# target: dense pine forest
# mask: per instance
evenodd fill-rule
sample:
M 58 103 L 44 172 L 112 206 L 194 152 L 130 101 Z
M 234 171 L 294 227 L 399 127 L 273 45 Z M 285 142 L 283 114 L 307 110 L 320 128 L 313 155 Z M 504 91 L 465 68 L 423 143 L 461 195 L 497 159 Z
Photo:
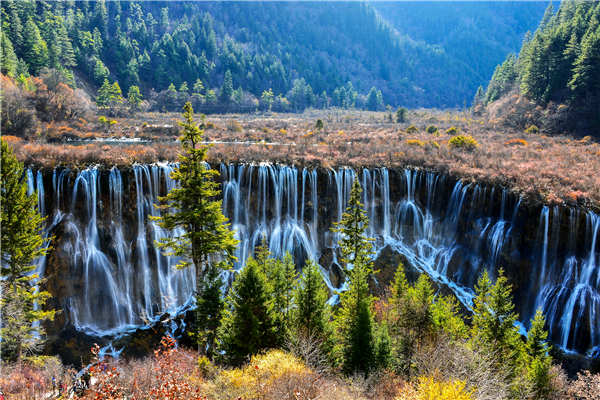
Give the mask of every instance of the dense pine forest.
M 597 135 L 600 127 L 600 2 L 564 2 L 555 13 L 551 5 L 546 11 L 540 25 L 533 35 L 527 37 L 518 55 L 510 54 L 504 62 L 497 67 L 485 93 L 480 88 L 475 100 L 487 105 L 514 91 L 519 93 L 537 105 L 553 110 L 554 115 L 538 115 L 533 118 L 537 124 L 546 127 L 548 131 L 582 131 L 588 134 Z M 513 108 L 505 112 L 522 125 L 528 110 Z
M 5 1 L 2 5 L 2 25 L 3 73 L 10 76 L 37 75 L 46 67 L 61 69 L 72 83 L 78 82 L 92 93 L 107 79 L 112 83 L 117 81 L 125 95 L 131 86 L 139 86 L 144 97 L 158 99 L 156 110 L 180 111 L 183 104 L 176 98 L 187 95 L 198 109 L 217 110 L 224 104 L 243 110 L 255 110 L 260 99 L 262 106 L 281 111 L 300 111 L 307 107 L 323 108 L 329 106 L 383 109 L 384 103 L 394 106 L 461 107 L 469 104 L 477 86 L 487 82 L 494 67 L 508 51 L 516 51 L 526 30 L 535 28 L 543 12 L 544 3 L 506 4 L 485 3 L 478 8 L 478 17 L 470 16 L 460 7 L 453 8 L 450 19 L 461 36 L 449 37 L 447 43 L 435 43 L 431 38 L 440 28 L 439 21 L 427 18 L 429 6 L 400 9 L 387 20 L 389 14 L 382 5 L 380 11 L 367 3 L 287 3 L 275 4 L 151 2 L 52 2 L 32 1 Z M 494 25 L 505 17 L 516 20 L 515 28 L 503 27 L 503 35 L 495 34 L 485 41 L 480 38 L 492 33 Z M 467 40 L 473 44 L 465 48 L 457 40 Z M 474 21 L 485 21 L 476 29 Z M 420 9 L 423 18 L 416 18 Z

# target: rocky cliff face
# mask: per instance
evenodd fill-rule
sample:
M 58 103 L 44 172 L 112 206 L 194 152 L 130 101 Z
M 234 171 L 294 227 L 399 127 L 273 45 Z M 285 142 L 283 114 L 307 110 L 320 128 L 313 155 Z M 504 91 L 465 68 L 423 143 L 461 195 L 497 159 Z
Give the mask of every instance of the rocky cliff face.
M 241 268 L 264 234 L 275 257 L 292 252 L 300 269 L 307 257 L 317 260 L 321 266 L 324 279 L 332 292 L 343 288 L 344 276 L 336 257 L 336 235 L 329 230 L 334 221 L 338 221 L 346 205 L 353 179 L 358 176 L 363 188 L 363 202 L 370 218 L 369 235 L 375 238 L 376 262 L 381 270 L 372 285 L 376 291 L 387 283 L 400 259 L 415 272 L 426 272 L 443 290 L 451 290 L 467 308 L 474 294 L 472 288 L 484 269 L 496 276 L 498 267 L 504 267 L 515 289 L 515 300 L 525 328 L 538 307 L 546 314 L 554 343 L 563 349 L 593 356 L 600 346 L 600 216 L 582 209 L 528 203 L 503 188 L 465 182 L 439 173 L 406 169 L 305 169 L 276 165 L 220 165 L 224 210 L 240 242 L 235 269 Z M 168 234 L 146 218 L 159 213 L 152 205 L 177 183 L 169 178 L 172 164 L 135 165 L 125 170 L 89 168 L 81 171 L 58 169 L 29 172 L 30 188 L 38 190 L 41 208 L 48 217 L 48 232 L 54 235 L 53 250 L 38 266 L 54 296 L 54 306 L 63 310 L 52 331 L 78 332 L 97 337 L 130 331 L 169 314 L 175 315 L 189 305 L 194 281 L 194 271 L 177 271 L 171 267 L 177 261 L 163 255 L 153 245 L 154 241 Z

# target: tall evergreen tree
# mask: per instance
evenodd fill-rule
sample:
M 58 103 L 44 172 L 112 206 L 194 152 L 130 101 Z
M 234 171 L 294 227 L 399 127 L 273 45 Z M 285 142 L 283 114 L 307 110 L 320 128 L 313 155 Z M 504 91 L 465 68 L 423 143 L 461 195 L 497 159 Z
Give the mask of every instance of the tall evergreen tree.
M 512 300 L 512 288 L 504 274 L 501 268 L 496 281 L 493 285 L 486 270 L 482 275 L 475 288 L 476 296 L 473 301 L 473 311 L 471 333 L 471 339 L 473 346 L 486 350 L 495 357 L 499 368 L 506 369 L 511 378 L 515 378 L 519 370 L 519 363 L 522 358 L 523 346 L 518 329 L 515 325 L 517 318 Z
M 46 42 L 42 39 L 38 27 L 31 16 L 26 22 L 23 33 L 23 52 L 24 58 L 27 63 L 32 74 L 37 75 L 43 67 L 47 65 L 48 59 L 48 50 Z
M 277 336 L 275 330 L 275 324 L 268 296 L 268 289 L 265 275 L 260 266 L 254 259 L 250 258 L 235 280 L 226 301 L 226 306 L 218 336 L 220 340 L 219 347 L 222 353 L 222 357 L 231 365 L 240 365 L 252 355 L 256 354 L 262 350 L 277 346 Z
M 183 120 L 180 124 L 184 131 L 180 139 L 182 147 L 178 165 L 171 174 L 171 178 L 179 182 L 179 186 L 173 189 L 165 196 L 159 198 L 160 204 L 156 206 L 163 211 L 163 215 L 156 219 L 162 228 L 176 233 L 176 228 L 183 228 L 186 232 L 162 239 L 157 245 L 168 254 L 180 257 L 181 261 L 177 264 L 177 268 L 185 268 L 191 265 L 195 266 L 196 280 L 196 294 L 200 295 L 200 285 L 211 257 L 220 257 L 229 263 L 235 259 L 234 253 L 237 243 L 222 212 L 221 201 L 216 199 L 219 194 L 218 184 L 214 179 L 219 172 L 209 168 L 206 162 L 208 146 L 202 144 L 203 132 L 194 121 L 191 103 L 187 102 L 184 108 Z
M 45 334 L 43 328 L 39 323 L 54 318 L 54 311 L 47 311 L 42 308 L 51 294 L 36 287 L 39 278 L 35 272 L 35 260 L 46 254 L 48 248 L 44 246 L 44 240 L 42 236 L 42 227 L 44 220 L 37 208 L 37 193 L 28 195 L 23 166 L 17 160 L 8 144 L 1 140 L 1 186 L 0 190 L 1 226 L 1 295 L 0 306 L 1 310 L 0 331 L 2 338 L 2 359 L 21 359 L 24 353 L 35 350 Z
M 330 307 L 327 303 L 328 293 L 322 277 L 319 268 L 315 262 L 309 259 L 303 269 L 294 292 L 293 302 L 294 306 L 292 321 L 293 328 L 295 335 L 310 337 L 315 337 L 325 343 L 329 341 L 331 332 L 329 324 L 330 314 Z
M 196 316 L 197 314 L 196 323 L 200 324 L 192 334 L 196 339 L 201 349 L 204 349 L 208 357 L 212 358 L 214 354 L 217 337 L 217 331 L 220 325 L 221 318 L 224 307 L 224 303 L 221 292 L 223 284 L 221 276 L 222 267 L 214 264 L 208 264 L 206 273 L 204 275 L 198 289 L 198 294 L 196 298 Z
M 0 33 L 0 69 L 1 73 L 11 77 L 15 77 L 17 70 L 17 58 L 12 44 L 7 34 L 3 30 Z
M 535 315 L 531 322 L 531 326 L 528 332 L 525 348 L 528 359 L 527 366 L 527 374 L 536 399 L 546 399 L 550 391 L 550 370 L 552 359 L 549 353 L 550 347 L 547 342 L 548 333 L 545 329 L 545 319 L 541 310 L 537 310 Z
M 231 72 L 230 70 L 227 70 L 225 74 L 223 84 L 221 88 L 220 94 L 220 98 L 221 102 L 225 104 L 229 104 L 231 101 L 233 94 L 234 89 L 233 88 L 233 84 Z
M 348 290 L 340 294 L 341 300 L 341 305 L 335 317 L 336 332 L 343 370 L 347 373 L 359 372 L 368 373 L 376 366 L 376 353 L 374 333 L 374 322 L 371 310 L 373 299 L 369 291 L 368 279 L 373 272 L 372 251 L 372 240 L 367 237 L 365 232 L 368 226 L 368 219 L 361 203 L 360 198 L 362 190 L 359 181 L 355 179 L 352 188 L 347 208 L 343 214 L 340 222 L 336 224 L 333 230 L 340 234 L 339 245 L 342 260 L 345 264 L 349 282 Z
M 142 102 L 142 96 L 140 90 L 138 86 L 133 85 L 129 87 L 127 98 L 127 102 L 128 102 L 130 107 L 132 111 L 137 111 L 140 109 L 140 105 Z

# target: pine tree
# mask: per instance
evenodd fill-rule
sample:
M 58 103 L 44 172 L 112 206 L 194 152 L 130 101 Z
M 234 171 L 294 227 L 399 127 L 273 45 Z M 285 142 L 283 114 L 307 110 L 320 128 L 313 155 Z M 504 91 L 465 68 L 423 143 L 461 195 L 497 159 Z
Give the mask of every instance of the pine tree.
M 142 101 L 142 96 L 140 90 L 138 86 L 133 85 L 129 87 L 127 98 L 127 101 L 129 105 L 131 110 L 135 111 L 139 111 L 140 105 Z
M 0 192 L 1 224 L 1 278 L 2 287 L 0 331 L 2 338 L 2 359 L 21 359 L 24 353 L 36 350 L 45 332 L 38 322 L 54 319 L 54 311 L 44 311 L 43 307 L 50 296 L 48 292 L 39 289 L 36 285 L 40 283 L 39 278 L 34 272 L 36 268 L 35 260 L 46 254 L 48 248 L 44 246 L 44 240 L 41 233 L 44 220 L 37 208 L 37 193 L 27 195 L 27 184 L 24 178 L 23 165 L 19 163 L 6 142 L 1 141 L 1 188 Z
M 266 278 L 259 265 L 254 259 L 250 258 L 234 282 L 226 301 L 226 306 L 218 336 L 220 340 L 219 348 L 225 361 L 232 365 L 240 365 L 250 356 L 256 354 L 262 350 L 274 347 L 277 343 L 274 320 L 269 302 Z
M 198 294 L 196 297 L 196 303 L 197 307 L 196 312 L 197 317 L 196 321 L 200 324 L 193 333 L 200 347 L 205 350 L 207 356 L 212 359 L 214 353 L 217 336 L 217 331 L 220 325 L 221 318 L 224 307 L 224 302 L 222 298 L 221 291 L 223 284 L 220 274 L 223 268 L 212 264 L 208 264 L 206 273 L 203 277 L 198 289 Z
M 517 318 L 512 300 L 512 288 L 504 274 L 500 268 L 495 284 L 492 283 L 486 270 L 481 276 L 475 288 L 476 296 L 473 301 L 473 311 L 471 333 L 471 339 L 473 346 L 486 350 L 497 359 L 497 367 L 506 369 L 510 377 L 514 378 L 518 372 L 518 363 L 522 356 L 523 348 L 518 329 L 515 325 Z
M 283 345 L 289 336 L 289 332 L 291 321 L 291 316 L 293 292 L 297 277 L 296 267 L 291 254 L 286 253 L 283 260 L 277 260 L 272 264 L 273 268 L 271 272 L 266 275 L 271 287 L 271 296 L 274 321 L 279 344 Z
M 14 78 L 17 72 L 17 58 L 12 44 L 7 34 L 3 30 L 0 33 L 0 69 L 1 73 Z
M 225 74 L 223 84 L 221 88 L 220 95 L 220 101 L 225 104 L 229 104 L 231 101 L 233 94 L 234 88 L 233 90 L 233 85 L 232 76 L 230 70 L 227 70 Z
M 327 303 L 328 293 L 319 269 L 315 262 L 309 259 L 305 265 L 294 292 L 293 302 L 294 308 L 292 315 L 292 330 L 295 337 L 300 339 L 300 337 L 318 340 L 321 344 L 320 349 L 325 355 L 329 355 L 332 350 L 330 316 L 331 312 L 330 307 Z
M 30 17 L 25 25 L 23 33 L 23 49 L 24 59 L 28 64 L 30 73 L 37 75 L 43 67 L 47 65 L 48 59 L 48 50 L 46 42 L 42 39 L 38 28 L 33 19 Z
M 375 367 L 376 355 L 374 332 L 374 324 L 371 308 L 374 299 L 369 292 L 368 279 L 373 272 L 372 251 L 372 239 L 367 238 L 365 232 L 368 226 L 368 219 L 361 203 L 360 198 L 362 190 L 359 182 L 355 178 L 346 211 L 342 216 L 341 221 L 332 229 L 341 235 L 339 243 L 341 258 L 345 265 L 349 281 L 348 290 L 340 294 L 341 300 L 341 305 L 335 318 L 337 340 L 341 356 L 342 369 L 347 373 L 359 372 L 368 373 Z
M 182 153 L 179 157 L 179 164 L 171 174 L 171 178 L 179 182 L 179 186 L 173 189 L 165 196 L 159 198 L 160 204 L 156 206 L 164 212 L 161 217 L 155 218 L 163 229 L 174 232 L 176 228 L 184 228 L 185 232 L 161 240 L 157 245 L 167 253 L 182 258 L 176 268 L 186 268 L 192 264 L 195 268 L 197 285 L 201 283 L 211 257 L 223 257 L 227 263 L 235 259 L 234 253 L 237 243 L 222 212 L 221 201 L 215 199 L 219 194 L 218 184 L 214 179 L 218 172 L 209 168 L 206 162 L 208 146 L 199 144 L 203 141 L 203 132 L 194 121 L 191 103 L 187 102 L 184 108 L 183 120 L 179 125 L 184 129 L 180 139 L 182 146 Z M 195 293 L 200 294 L 198 285 Z
M 111 98 L 110 100 L 111 92 L 111 86 L 108 80 L 109 79 L 104 79 L 104 81 L 97 93 L 96 100 L 98 107 L 106 107 L 109 105 Z
M 536 399 L 545 399 L 549 393 L 550 389 L 550 368 L 552 363 L 552 359 L 549 353 L 550 347 L 547 342 L 548 333 L 545 329 L 545 319 L 541 310 L 537 310 L 535 316 L 531 321 L 531 326 L 528 332 L 525 348 L 527 356 L 527 376 L 533 390 Z
M 569 86 L 575 96 L 579 96 L 583 97 L 594 94 L 596 98 L 600 98 L 600 81 L 600 26 L 598 26 L 595 32 L 588 32 L 582 42 L 580 54 L 575 61 L 573 67 L 573 74 Z

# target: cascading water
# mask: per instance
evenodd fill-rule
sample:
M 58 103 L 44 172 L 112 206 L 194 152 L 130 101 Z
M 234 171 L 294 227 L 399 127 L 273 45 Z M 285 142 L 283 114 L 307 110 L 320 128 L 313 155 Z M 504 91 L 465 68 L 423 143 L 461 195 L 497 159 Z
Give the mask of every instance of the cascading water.
M 337 234 L 330 232 L 331 225 L 340 219 L 348 200 L 353 179 L 357 176 L 363 187 L 363 202 L 370 221 L 368 232 L 375 240 L 376 258 L 387 252 L 400 255 L 413 267 L 428 274 L 433 280 L 451 289 L 468 308 L 474 295 L 472 288 L 484 269 L 495 275 L 498 266 L 504 267 L 515 288 L 515 300 L 525 326 L 538 307 L 546 314 L 554 342 L 566 350 L 588 353 L 600 347 L 600 216 L 587 211 L 562 207 L 531 208 L 506 190 L 455 180 L 448 176 L 426 171 L 342 168 L 323 171 L 268 164 L 221 164 L 223 210 L 240 241 L 235 269 L 241 268 L 264 236 L 275 257 L 290 252 L 301 267 L 305 259 L 311 258 L 320 264 L 324 279 L 331 291 L 344 289 L 344 278 L 336 258 Z M 49 232 L 58 232 L 54 255 L 45 261 L 58 279 L 70 280 L 60 295 L 68 321 L 79 330 L 96 335 L 113 334 L 141 325 L 166 313 L 175 313 L 190 305 L 195 276 L 193 269 L 178 271 L 172 267 L 178 261 L 163 255 L 153 243 L 168 234 L 147 217 L 160 215 L 153 204 L 177 184 L 170 177 L 172 164 L 133 165 L 132 171 L 102 170 L 91 167 L 76 174 L 64 169 L 55 169 L 52 175 L 52 193 L 44 193 L 42 173 L 29 173 L 31 189 L 37 188 L 41 209 L 49 213 Z

